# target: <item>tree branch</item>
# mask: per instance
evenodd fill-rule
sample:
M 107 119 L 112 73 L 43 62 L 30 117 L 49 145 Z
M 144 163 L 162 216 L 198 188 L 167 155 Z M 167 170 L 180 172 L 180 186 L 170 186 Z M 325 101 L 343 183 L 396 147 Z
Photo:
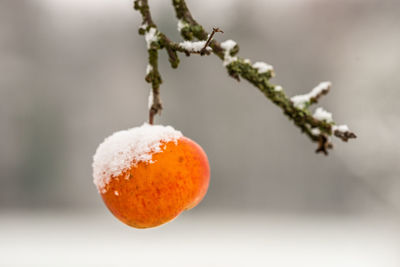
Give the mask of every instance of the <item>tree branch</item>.
M 182 52 L 188 55 L 193 53 L 203 55 L 213 53 L 223 61 L 229 75 L 239 81 L 242 77 L 260 90 L 265 96 L 282 109 L 284 114 L 304 133 L 314 142 L 318 144 L 317 152 L 328 154 L 328 150 L 333 147 L 330 141 L 330 136 L 335 136 L 344 141 L 357 137 L 354 133 L 350 131 L 346 125 L 336 126 L 332 118 L 332 114 L 318 107 L 312 115 L 309 109 L 311 105 L 317 103 L 320 97 L 328 93 L 331 87 L 331 82 L 322 82 L 309 93 L 290 98 L 286 96 L 281 86 L 272 84 L 269 80 L 275 75 L 273 67 L 263 62 L 251 63 L 249 59 L 244 59 L 236 56 L 239 51 L 239 47 L 234 41 L 230 40 L 220 43 L 212 39 L 218 28 L 214 28 L 210 36 L 192 16 L 184 0 L 171 0 L 178 20 L 178 28 L 182 36 L 187 41 L 180 43 L 175 43 L 171 41 L 162 33 L 158 31 L 156 26 L 152 20 L 147 0 L 135 0 L 135 8 L 141 12 L 143 20 L 140 33 L 145 35 L 148 42 L 149 60 L 152 70 L 146 77 L 147 81 L 152 83 L 153 91 L 153 101 L 150 111 L 151 116 L 153 109 L 153 116 L 161 111 L 161 103 L 159 99 L 159 86 L 161 79 L 157 67 L 157 50 L 165 48 L 168 53 L 171 66 L 175 69 L 180 62 L 176 52 Z M 195 38 L 198 42 L 192 42 Z
M 176 43 L 172 41 L 164 34 L 159 31 L 158 30 L 157 26 L 152 19 L 150 8 L 148 4 L 148 0 L 134 0 L 134 9 L 139 11 L 142 16 L 142 23 L 139 29 L 139 34 L 144 35 L 147 44 L 148 56 L 148 65 L 145 80 L 152 85 L 151 93 L 149 99 L 149 123 L 153 124 L 155 115 L 160 114 L 162 110 L 162 104 L 159 90 L 162 79 L 158 69 L 158 50 L 166 49 L 170 63 L 172 68 L 177 68 L 179 64 L 178 51 L 188 56 L 191 54 L 209 55 L 211 50 L 208 46 L 208 43 L 204 41 L 198 42 L 188 42 Z M 210 35 L 210 42 L 212 38 Z

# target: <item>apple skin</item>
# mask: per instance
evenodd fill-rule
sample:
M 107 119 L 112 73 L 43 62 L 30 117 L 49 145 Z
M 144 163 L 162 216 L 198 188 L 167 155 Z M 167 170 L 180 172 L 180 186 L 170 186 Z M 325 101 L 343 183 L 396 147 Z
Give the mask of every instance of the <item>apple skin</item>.
M 161 142 L 161 152 L 153 153 L 151 162 L 140 162 L 136 164 L 132 164 L 131 167 L 116 177 L 112 178 L 101 195 L 104 202 L 113 215 L 127 225 L 137 228 L 146 228 L 155 227 L 170 221 L 178 216 L 182 211 L 190 209 L 194 207 L 201 202 L 207 191 L 209 185 L 210 175 L 210 170 L 208 160 L 206 155 L 202 148 L 196 143 L 187 137 L 181 137 L 175 142 Z

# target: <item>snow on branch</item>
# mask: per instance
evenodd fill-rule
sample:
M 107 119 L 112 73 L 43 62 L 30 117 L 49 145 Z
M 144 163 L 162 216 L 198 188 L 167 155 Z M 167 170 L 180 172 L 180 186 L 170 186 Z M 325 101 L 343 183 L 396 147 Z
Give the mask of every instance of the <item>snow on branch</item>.
M 321 96 L 327 94 L 332 86 L 331 82 L 327 81 L 328 82 L 321 82 L 319 85 L 312 89 L 312 91 L 306 94 L 302 95 L 298 95 L 291 98 L 291 100 L 296 108 L 304 108 L 308 106 L 312 103 L 316 103 Z
M 332 113 L 329 112 L 325 110 L 321 107 L 320 107 L 316 109 L 313 115 L 314 118 L 318 120 L 325 121 L 329 123 L 330 123 L 334 120 L 333 119 Z
M 208 55 L 212 53 L 221 59 L 229 75 L 237 80 L 244 79 L 252 84 L 271 101 L 283 110 L 284 114 L 304 133 L 314 142 L 318 144 L 317 153 L 328 154 L 328 150 L 333 147 L 329 137 L 334 136 L 346 142 L 352 138 L 356 138 L 355 134 L 345 125 L 336 126 L 331 113 L 319 107 L 312 113 L 309 109 L 311 105 L 317 103 L 321 96 L 327 94 L 332 86 L 330 82 L 322 82 L 308 93 L 303 95 L 298 95 L 290 98 L 286 96 L 282 86 L 272 84 L 270 80 L 275 74 L 273 67 L 265 62 L 258 61 L 252 65 L 249 59 L 238 57 L 239 47 L 235 41 L 229 40 L 220 43 L 213 39 L 214 34 L 222 31 L 215 27 L 209 35 L 204 29 L 192 16 L 184 0 L 171 0 L 178 20 L 177 28 L 184 40 L 183 42 L 177 43 L 170 41 L 168 37 L 159 31 L 152 20 L 148 0 L 135 0 L 134 8 L 141 13 L 143 21 L 138 33 L 145 35 L 149 56 L 149 65 L 145 80 L 152 84 L 152 93 L 149 100 L 151 106 L 149 120 L 152 124 L 154 115 L 160 112 L 162 108 L 159 93 L 159 86 L 161 82 L 161 77 L 158 71 L 158 50 L 166 49 L 172 67 L 177 68 L 179 63 L 178 52 L 188 55 L 193 54 Z
M 236 46 L 237 48 L 237 45 L 235 41 L 231 40 L 227 40 L 223 42 L 222 41 L 221 46 L 224 50 L 224 66 L 226 66 L 237 60 L 237 57 L 232 56 L 231 53 Z
M 184 41 L 179 43 L 179 46 L 184 49 L 191 53 L 200 53 L 201 50 L 205 47 L 206 43 L 206 41 L 198 41 L 194 42 L 190 41 Z M 212 49 L 210 47 L 206 47 L 206 50 L 210 52 L 211 52 Z
M 275 76 L 274 71 L 274 70 L 273 66 L 268 64 L 264 62 L 257 62 L 252 65 L 252 67 L 257 69 L 259 74 L 270 72 L 270 74 L 273 78 Z

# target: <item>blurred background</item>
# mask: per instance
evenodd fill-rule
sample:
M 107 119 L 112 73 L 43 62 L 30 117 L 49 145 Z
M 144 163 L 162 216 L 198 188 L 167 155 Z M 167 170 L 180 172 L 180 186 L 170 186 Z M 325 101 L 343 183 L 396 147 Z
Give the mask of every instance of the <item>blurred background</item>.
M 218 25 L 226 33 L 216 35 L 217 40 L 235 39 L 241 47 L 240 56 L 256 61 L 265 61 L 274 66 L 277 75 L 272 82 L 282 85 L 289 96 L 308 92 L 321 81 L 331 80 L 334 88 L 319 104 L 332 113 L 338 124 L 348 124 L 359 138 L 346 144 L 334 139 L 335 149 L 326 157 L 314 153 L 315 146 L 268 100 L 255 88 L 245 81 L 239 83 L 228 76 L 217 57 L 181 56 L 180 68 L 170 69 L 165 52 L 160 55 L 160 70 L 164 80 L 161 91 L 164 108 L 162 116 L 155 119 L 157 123 L 171 125 L 201 145 L 208 154 L 211 167 L 211 182 L 208 194 L 199 206 L 162 227 L 146 230 L 131 229 L 119 222 L 108 212 L 92 182 L 92 157 L 98 144 L 107 136 L 116 131 L 140 125 L 147 120 L 147 99 L 150 87 L 144 80 L 147 58 L 144 38 L 136 33 L 142 18 L 132 8 L 132 0 L 2 0 L 0 7 L 0 266 L 335 266 L 363 266 L 400 267 L 400 141 L 399 71 L 400 67 L 400 2 L 396 0 L 273 0 L 187 1 L 195 18 L 208 29 Z M 153 17 L 159 28 L 174 40 L 180 41 L 170 1 L 152 0 Z

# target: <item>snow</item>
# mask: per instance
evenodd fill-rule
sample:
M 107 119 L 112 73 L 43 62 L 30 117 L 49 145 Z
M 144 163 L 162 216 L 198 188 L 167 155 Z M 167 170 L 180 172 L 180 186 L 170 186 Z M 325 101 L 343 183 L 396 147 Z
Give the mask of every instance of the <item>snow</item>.
M 314 89 L 310 92 L 316 96 L 317 95 L 323 91 L 329 90 L 332 85 L 333 84 L 329 81 L 324 81 L 326 82 L 322 82 L 314 88 Z
M 147 44 L 147 48 L 150 49 L 151 45 L 151 43 L 156 42 L 158 39 L 157 35 L 157 31 L 156 28 L 152 27 L 145 33 L 145 39 Z
M 333 125 L 332 127 L 332 131 L 336 131 L 337 130 L 341 132 L 350 132 L 350 130 L 348 126 L 346 125 Z
M 300 109 L 304 108 L 306 103 L 310 101 L 310 97 L 309 94 L 304 94 L 306 95 L 297 95 L 292 97 L 291 100 L 292 102 L 295 107 Z
M 313 115 L 314 118 L 318 120 L 322 120 L 327 122 L 329 123 L 333 121 L 332 114 L 333 113 L 328 112 L 321 107 L 320 107 L 316 109 Z
M 251 60 L 246 58 L 246 59 L 243 60 L 243 62 L 247 64 L 251 64 Z
M 318 135 L 322 132 L 318 129 L 320 128 L 312 128 L 311 131 L 312 134 L 314 135 Z
M 177 25 L 177 29 L 180 33 L 181 31 L 184 27 L 186 27 L 190 25 L 188 24 L 182 20 L 179 20 Z
M 146 30 L 146 29 L 148 25 L 147 23 L 143 23 L 140 27 L 140 29 Z
M 161 152 L 161 145 L 170 141 L 177 143 L 177 140 L 183 136 L 181 132 L 176 130 L 172 126 L 152 125 L 145 123 L 142 126 L 116 132 L 104 140 L 104 142 L 99 145 L 93 158 L 93 182 L 101 193 L 105 193 L 105 187 L 113 177 L 116 177 L 132 166 L 136 166 L 140 162 L 147 162 L 152 163 L 152 155 L 155 153 Z
M 274 90 L 275 92 L 279 92 L 283 90 L 283 88 L 281 86 L 277 85 L 278 86 L 274 86 Z
M 194 42 L 188 41 L 183 41 L 185 42 L 180 42 L 179 45 L 182 48 L 189 51 L 190 52 L 199 52 L 202 50 L 206 43 L 206 41 L 198 41 Z M 210 47 L 205 48 L 209 51 L 213 50 Z
M 153 69 L 152 65 L 148 64 L 146 68 L 146 75 L 148 75 Z
M 263 73 L 271 72 L 272 75 L 273 71 L 274 71 L 273 66 L 272 66 L 264 62 L 256 62 L 253 64 L 253 68 L 256 68 L 258 72 L 258 73 L 262 74 Z
M 226 66 L 233 62 L 237 60 L 237 57 L 232 57 L 230 54 L 231 50 L 236 46 L 236 42 L 232 40 L 227 40 L 223 42 L 222 41 L 221 46 L 224 50 L 224 66 Z
M 304 108 L 306 103 L 310 102 L 311 99 L 316 97 L 324 91 L 325 91 L 329 90 L 332 85 L 331 82 L 327 81 L 326 82 L 322 82 L 314 88 L 307 94 L 302 95 L 298 95 L 291 98 L 292 103 L 293 101 L 294 106 L 301 109 Z
M 154 98 L 153 93 L 153 91 L 151 87 L 148 99 L 148 109 L 150 109 L 152 107 Z
M 233 40 L 227 40 L 221 43 L 221 47 L 225 50 L 229 50 L 229 51 L 233 49 L 236 45 L 237 43 Z

